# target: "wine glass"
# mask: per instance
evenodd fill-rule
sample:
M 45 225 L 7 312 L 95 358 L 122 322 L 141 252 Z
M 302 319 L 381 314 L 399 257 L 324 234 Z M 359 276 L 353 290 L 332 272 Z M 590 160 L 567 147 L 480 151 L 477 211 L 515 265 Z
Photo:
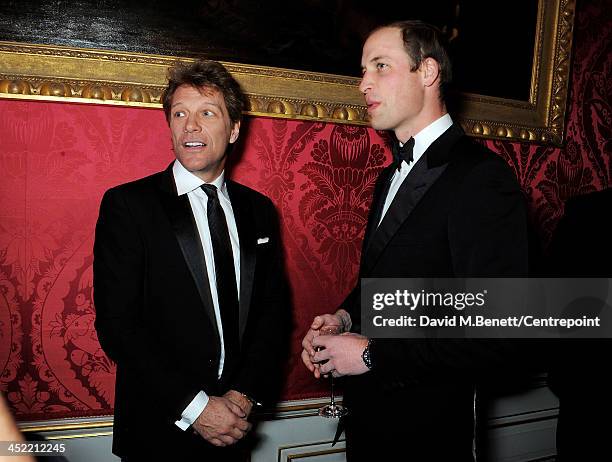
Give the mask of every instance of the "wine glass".
M 334 387 L 334 377 L 330 372 L 330 389 L 331 393 L 330 398 L 330 403 L 322 407 L 318 411 L 318 415 L 327 418 L 339 418 L 348 414 L 348 409 L 344 406 L 335 402 Z M 342 331 L 342 327 L 336 325 L 321 327 L 319 335 L 339 335 Z M 316 351 L 320 351 L 323 347 L 318 347 Z

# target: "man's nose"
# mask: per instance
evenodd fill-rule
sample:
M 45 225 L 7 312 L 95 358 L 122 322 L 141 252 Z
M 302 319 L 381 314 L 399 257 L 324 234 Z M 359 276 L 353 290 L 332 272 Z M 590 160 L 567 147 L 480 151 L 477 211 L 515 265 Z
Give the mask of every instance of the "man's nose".
M 200 130 L 200 128 L 198 124 L 194 115 L 189 115 L 187 118 L 185 125 L 185 132 L 196 132 Z
M 369 74 L 367 72 L 363 74 L 361 81 L 359 85 L 359 91 L 363 94 L 365 95 L 368 91 L 370 91 L 372 86 L 371 81 L 369 77 Z

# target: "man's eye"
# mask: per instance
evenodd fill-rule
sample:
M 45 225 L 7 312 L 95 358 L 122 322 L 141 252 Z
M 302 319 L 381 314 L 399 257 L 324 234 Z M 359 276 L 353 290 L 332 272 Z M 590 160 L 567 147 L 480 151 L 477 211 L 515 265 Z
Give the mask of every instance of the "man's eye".
M 388 67 L 388 65 L 384 63 L 377 63 L 376 66 L 377 69 L 380 70 Z
M 213 112 L 209 110 L 206 110 L 202 112 L 203 115 L 207 117 L 213 116 L 214 114 Z
M 177 118 L 184 117 L 184 115 L 185 115 L 183 111 L 177 111 L 174 113 L 174 117 Z

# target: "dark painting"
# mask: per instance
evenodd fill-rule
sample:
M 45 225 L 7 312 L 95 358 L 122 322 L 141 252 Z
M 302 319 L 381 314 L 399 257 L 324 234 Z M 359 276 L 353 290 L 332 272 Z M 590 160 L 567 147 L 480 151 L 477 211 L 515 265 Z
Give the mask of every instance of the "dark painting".
M 392 21 L 404 19 L 421 19 L 435 24 L 443 30 L 448 38 L 455 68 L 455 79 L 458 90 L 491 96 L 496 96 L 526 101 L 529 96 L 538 0 L 519 0 L 512 2 L 494 2 L 479 0 L 434 0 L 413 2 L 345 0 L 228 0 L 188 1 L 52 0 L 45 1 L 19 0 L 5 0 L 0 3 L 0 40 L 124 51 L 186 57 L 207 57 L 236 63 L 262 65 L 359 77 L 362 42 L 372 28 Z

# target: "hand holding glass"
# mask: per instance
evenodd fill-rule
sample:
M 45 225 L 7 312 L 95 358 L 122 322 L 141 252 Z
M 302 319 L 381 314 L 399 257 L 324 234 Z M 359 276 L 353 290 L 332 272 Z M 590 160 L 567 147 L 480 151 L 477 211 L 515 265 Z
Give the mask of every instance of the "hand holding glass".
M 348 409 L 342 405 L 335 402 L 334 389 L 334 378 L 330 371 L 330 386 L 331 390 L 330 403 L 320 408 L 318 412 L 319 416 L 330 418 L 338 418 L 348 414 Z M 319 335 L 338 335 L 343 332 L 341 326 L 326 326 L 321 328 Z M 321 347 L 316 350 L 320 351 Z

